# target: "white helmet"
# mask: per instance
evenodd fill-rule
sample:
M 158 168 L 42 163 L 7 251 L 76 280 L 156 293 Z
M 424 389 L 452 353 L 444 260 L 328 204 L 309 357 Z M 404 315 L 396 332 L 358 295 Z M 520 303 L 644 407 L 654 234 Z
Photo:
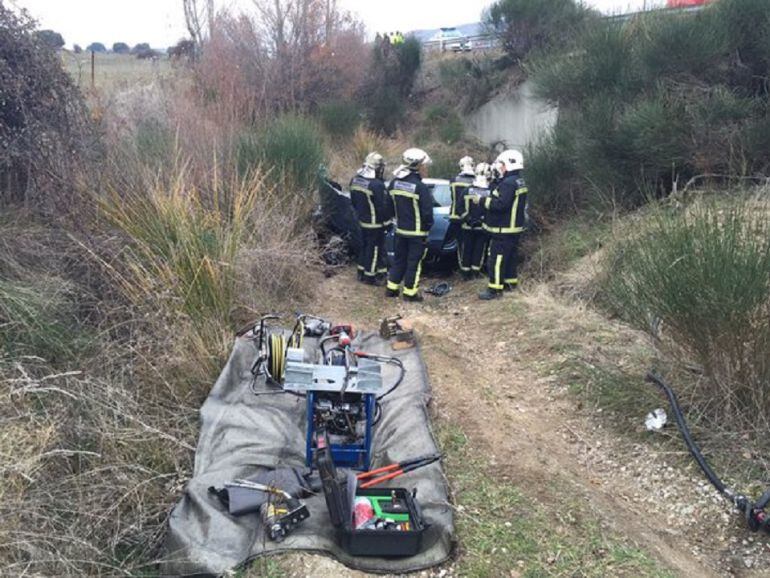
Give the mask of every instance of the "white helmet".
M 416 171 L 422 166 L 429 166 L 432 164 L 432 160 L 426 152 L 418 148 L 410 148 L 403 153 L 402 160 L 403 164 L 394 171 L 394 176 L 397 178 L 403 178 L 411 172 Z
M 377 170 L 385 167 L 385 162 L 383 156 L 377 152 L 370 152 L 367 156 L 364 162 L 364 166 L 372 169 Z
M 474 186 L 482 188 L 487 188 L 489 183 L 489 179 L 491 176 L 491 168 L 489 164 L 484 162 L 478 163 L 475 168 L 475 175 Z
M 495 164 L 501 164 L 505 167 L 501 172 L 507 173 L 513 171 L 522 170 L 524 166 L 523 154 L 519 151 L 514 149 L 510 149 L 500 153 L 495 162 Z
M 416 169 L 424 165 L 430 166 L 432 164 L 432 160 L 424 150 L 417 148 L 411 148 L 406 150 L 403 154 L 402 160 L 405 167 L 411 169 Z
M 367 156 L 361 168 L 357 173 L 362 177 L 370 179 L 375 178 L 381 178 L 385 167 L 385 162 L 382 155 L 376 152 L 370 152 Z
M 474 175 L 474 162 L 471 156 L 464 156 L 459 162 L 459 167 L 461 171 L 461 174 Z
M 491 165 L 485 162 L 481 162 L 476 165 L 475 170 L 475 174 L 478 176 L 483 176 L 487 177 L 491 176 L 491 169 L 492 171 Z

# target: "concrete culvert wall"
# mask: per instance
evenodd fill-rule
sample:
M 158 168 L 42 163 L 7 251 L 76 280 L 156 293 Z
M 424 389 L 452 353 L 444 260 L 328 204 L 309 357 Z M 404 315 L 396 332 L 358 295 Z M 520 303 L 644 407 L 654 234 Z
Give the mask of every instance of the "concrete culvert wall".
M 555 125 L 558 114 L 558 110 L 535 97 L 532 82 L 527 80 L 513 92 L 499 95 L 469 115 L 466 124 L 467 130 L 486 144 L 493 146 L 503 143 L 508 148 L 524 149 L 528 145 L 535 142 Z

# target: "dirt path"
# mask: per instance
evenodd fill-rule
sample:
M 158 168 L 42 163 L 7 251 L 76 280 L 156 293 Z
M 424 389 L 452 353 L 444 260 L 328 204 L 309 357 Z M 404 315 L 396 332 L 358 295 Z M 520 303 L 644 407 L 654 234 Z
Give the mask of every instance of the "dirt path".
M 610 535 L 647 553 L 665 572 L 678 576 L 767 575 L 770 547 L 738 529 L 719 498 L 701 481 L 696 472 L 683 469 L 679 457 L 657 453 L 653 445 L 616 435 L 595 410 L 583 409 L 554 370 L 579 348 L 584 357 L 616 355 L 619 366 L 626 362 L 618 351 L 645 347 L 640 337 L 574 304 L 554 297 L 546 286 L 537 286 L 488 304 L 474 299 L 480 283 L 458 284 L 453 293 L 439 300 L 428 296 L 425 303 L 415 305 L 383 299 L 380 289 L 364 288 L 354 282 L 352 273 L 346 272 L 327 280 L 321 288 L 314 311 L 340 321 L 350 321 L 372 329 L 381 317 L 398 313 L 415 322 L 435 393 L 434 408 L 438 421 L 459 424 L 475 451 L 482 452 L 499 481 L 513 485 L 558 522 L 561 512 L 576 502 L 598 522 L 603 534 Z M 330 562 L 302 556 L 293 567 L 292 575 L 358 576 Z M 456 567 L 437 570 L 439 576 L 456 574 Z M 651 408 L 640 408 L 641 417 Z

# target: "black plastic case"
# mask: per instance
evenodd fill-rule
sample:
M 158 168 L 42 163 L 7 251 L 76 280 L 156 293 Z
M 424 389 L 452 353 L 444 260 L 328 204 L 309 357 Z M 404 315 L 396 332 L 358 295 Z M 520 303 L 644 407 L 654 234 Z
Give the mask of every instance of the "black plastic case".
M 326 456 L 326 452 L 320 452 L 318 456 L 318 464 L 331 521 L 335 527 L 339 544 L 349 555 L 367 557 L 408 557 L 418 554 L 421 550 L 425 526 L 421 511 L 414 495 L 404 488 L 384 488 L 358 489 L 355 496 L 372 496 L 395 492 L 397 498 L 405 501 L 409 510 L 411 529 L 404 531 L 382 530 L 354 530 L 353 525 L 353 514 L 350 510 L 350 502 L 347 498 L 347 480 L 339 478 L 331 460 Z

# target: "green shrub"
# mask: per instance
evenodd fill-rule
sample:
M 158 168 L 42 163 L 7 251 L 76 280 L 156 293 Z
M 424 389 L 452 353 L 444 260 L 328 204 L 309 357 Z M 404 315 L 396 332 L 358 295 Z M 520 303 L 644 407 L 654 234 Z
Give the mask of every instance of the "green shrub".
M 682 137 L 688 133 L 684 108 L 673 99 L 668 99 L 663 92 L 652 97 L 646 98 L 626 108 L 618 118 L 617 132 L 619 143 L 626 148 L 622 153 L 629 162 L 630 173 L 643 175 L 646 179 L 659 180 L 662 176 L 670 174 L 672 167 L 685 165 L 689 153 L 688 142 Z
M 757 92 L 767 92 L 762 77 L 767 78 L 770 67 L 770 11 L 765 0 L 721 0 L 713 7 L 715 19 L 725 31 L 728 53 L 739 56 L 744 79 Z M 730 71 L 740 74 L 739 70 Z
M 368 117 L 369 123 L 375 130 L 390 134 L 394 133 L 403 117 L 405 109 L 403 99 L 396 88 L 385 86 L 368 100 Z
M 531 51 L 552 48 L 563 48 L 570 44 L 575 35 L 589 22 L 598 17 L 598 13 L 587 8 L 582 3 L 571 0 L 496 0 L 484 13 L 483 20 L 500 39 L 506 52 L 515 60 L 524 59 Z
M 640 78 L 641 72 L 633 55 L 626 31 L 620 26 L 600 22 L 587 27 L 578 40 L 579 47 L 578 51 L 560 52 L 551 52 L 531 60 L 526 67 L 535 79 L 536 94 L 543 99 L 563 107 L 579 103 L 584 99 L 601 94 L 608 96 L 615 95 L 620 98 L 636 94 L 640 89 Z
M 288 114 L 276 118 L 266 126 L 262 132 L 257 134 L 250 133 L 242 134 L 236 143 L 236 158 L 239 174 L 244 176 L 255 170 L 261 165 L 274 170 L 274 178 L 286 180 L 286 185 L 296 187 L 304 192 L 313 188 L 319 166 L 324 162 L 324 147 L 319 127 L 311 120 L 302 116 Z
M 638 327 L 651 332 L 673 348 L 682 362 L 698 362 L 708 379 L 700 381 L 693 395 L 694 403 L 712 416 L 751 421 L 770 412 L 770 325 L 767 321 L 770 310 L 770 205 L 765 199 L 733 199 L 720 203 L 703 201 L 683 210 L 654 209 L 645 213 L 636 234 L 619 242 L 609 256 L 602 284 L 602 298 L 611 309 Z
M 537 193 L 530 196 L 532 211 L 541 219 L 549 210 L 558 216 L 577 207 L 575 196 L 574 184 L 577 180 L 577 175 L 573 168 L 575 164 L 572 159 L 574 135 L 569 130 L 566 124 L 561 123 L 534 146 L 530 146 L 526 154 L 526 178 L 529 189 Z
M 345 101 L 332 101 L 322 104 L 319 108 L 318 114 L 321 124 L 326 132 L 334 138 L 339 139 L 351 137 L 357 130 L 361 122 L 361 111 L 356 103 Z
M 420 42 L 415 37 L 408 37 L 402 45 L 390 46 L 385 50 L 381 44 L 375 44 L 367 80 L 361 94 L 370 127 L 375 130 L 391 134 L 395 131 L 403 117 L 404 103 L 410 96 L 422 59 Z
M 443 143 L 448 144 L 454 144 L 462 140 L 465 130 L 462 120 L 456 111 L 444 105 L 433 105 L 426 110 L 425 119 L 425 128 L 428 133 L 434 136 Z
M 770 149 L 767 145 L 768 91 L 758 85 L 758 78 L 767 78 L 770 72 L 763 50 L 769 42 L 756 31 L 770 29 L 770 14 L 765 3 L 755 0 L 729 0 L 715 3 L 699 11 L 685 14 L 668 11 L 644 13 L 625 21 L 592 22 L 583 28 L 570 49 L 533 58 L 526 67 L 533 74 L 538 95 L 559 106 L 559 117 L 552 138 L 546 138 L 529 153 L 535 177 L 530 180 L 534 198 L 542 199 L 541 209 L 555 214 L 565 206 L 558 201 L 569 198 L 575 208 L 606 203 L 639 206 L 651 192 L 658 196 L 667 194 L 677 182 L 686 182 L 694 176 L 709 173 L 747 175 L 762 174 L 770 164 Z M 551 170 L 563 170 L 564 176 L 548 175 Z
M 641 64 L 653 82 L 662 75 L 688 74 L 709 77 L 709 72 L 718 73 L 714 70 L 715 62 L 718 66 L 722 56 L 728 48 L 727 43 L 727 32 L 715 19 L 714 12 L 706 11 L 699 14 L 673 14 L 664 12 L 660 14 L 651 14 L 639 20 L 633 33 L 637 39 L 634 44 Z
M 450 178 L 454 176 L 458 173 L 458 162 L 460 158 L 454 150 L 442 147 L 433 150 L 430 154 L 433 162 L 430 168 L 430 176 L 436 178 Z

